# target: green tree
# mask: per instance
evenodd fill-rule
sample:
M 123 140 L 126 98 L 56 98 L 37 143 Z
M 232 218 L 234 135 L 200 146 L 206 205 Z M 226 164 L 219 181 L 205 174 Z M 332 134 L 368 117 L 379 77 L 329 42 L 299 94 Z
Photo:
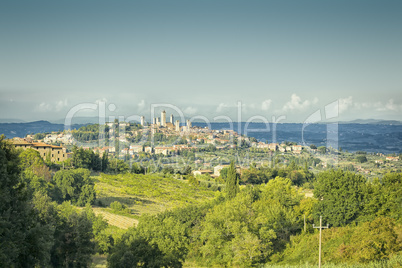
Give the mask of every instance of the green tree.
M 3 134 L 0 138 L 0 267 L 25 267 L 46 266 L 50 256 L 48 253 L 52 245 L 51 226 L 44 224 L 40 221 L 38 213 L 31 204 L 31 200 L 26 188 L 20 180 L 20 166 L 18 154 L 12 145 L 5 141 Z
M 316 145 L 312 144 L 310 146 L 311 149 L 317 149 Z
M 395 221 L 389 218 L 380 217 L 370 222 L 363 223 L 353 234 L 348 245 L 343 250 L 342 260 L 357 263 L 367 263 L 371 261 L 387 259 L 393 254 L 394 254 L 402 249 L 401 245 L 398 241 L 398 236 L 395 230 Z
M 108 152 L 104 152 L 102 156 L 101 163 L 101 171 L 104 172 L 108 169 L 109 163 L 108 156 Z
M 328 149 L 324 146 L 321 146 L 317 148 L 318 152 L 322 154 L 325 154 L 327 150 Z
M 365 193 L 364 210 L 361 216 L 361 220 L 372 220 L 376 217 L 380 216 L 385 217 L 389 217 L 402 222 L 402 173 L 387 173 L 381 180 L 375 179 L 370 183 L 368 183 L 366 189 Z
M 364 200 L 365 187 L 366 179 L 360 175 L 349 172 L 345 172 L 341 170 L 330 170 L 319 174 L 316 184 L 315 183 L 314 195 L 319 201 L 314 208 L 314 215 L 316 220 L 322 214 L 323 221 L 334 226 L 344 226 L 355 221 L 359 216 L 364 206 L 363 202 Z
M 359 155 L 356 157 L 356 161 L 360 163 L 364 163 L 367 162 L 367 157 L 364 155 Z
M 85 210 L 79 213 L 67 202 L 62 203 L 64 204 L 58 206 L 58 216 L 56 224 L 55 237 L 55 243 L 52 250 L 51 263 L 53 267 L 88 267 L 91 261 L 91 256 L 94 252 L 94 247 L 93 238 L 94 238 L 91 219 L 90 221 Z
M 201 224 L 200 241 L 195 244 L 192 254 L 197 256 L 199 263 L 208 266 L 221 266 L 234 267 L 232 266 L 250 267 L 267 260 L 274 250 L 273 242 L 277 237 L 276 233 L 272 224 L 273 218 L 269 217 L 277 213 L 267 213 L 267 209 L 272 209 L 272 206 L 267 206 L 267 202 L 264 202 L 258 199 L 258 194 L 247 187 L 247 191 L 241 192 L 234 198 L 217 205 L 205 216 L 205 220 Z
M 225 191 L 226 189 L 227 198 L 230 199 L 234 198 L 239 191 L 239 176 L 234 165 L 234 161 L 232 161 L 228 169 L 228 171 L 226 181 L 226 186 Z
M 146 239 L 142 238 L 137 238 L 126 234 L 123 238 L 113 249 L 111 253 L 108 257 L 108 267 L 112 268 L 151 267 L 166 267 L 163 262 L 163 254 L 156 245 L 150 245 Z
M 129 171 L 130 169 L 127 163 L 122 160 L 115 158 L 116 159 L 112 159 L 109 164 L 109 168 L 110 170 L 115 172 L 116 174 L 121 173 L 125 173 Z
M 71 200 L 75 204 L 79 206 L 84 206 L 88 203 L 93 204 L 96 196 L 94 188 L 94 184 L 90 176 L 89 170 L 83 169 L 76 169 L 72 170 L 61 170 L 55 173 L 54 177 L 54 181 L 56 185 L 60 190 L 64 200 Z

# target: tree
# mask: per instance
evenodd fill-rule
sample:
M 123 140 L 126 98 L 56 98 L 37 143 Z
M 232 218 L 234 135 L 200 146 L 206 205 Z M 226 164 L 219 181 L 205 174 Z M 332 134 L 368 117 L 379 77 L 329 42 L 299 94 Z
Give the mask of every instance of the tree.
M 108 156 L 108 152 L 104 152 L 102 156 L 101 163 L 101 171 L 104 172 L 108 169 L 109 163 Z
M 151 245 L 143 238 L 136 238 L 126 234 L 121 241 L 113 248 L 112 252 L 108 257 L 108 267 L 112 268 L 147 267 L 160 267 L 164 266 L 162 262 L 163 254 L 156 245 Z
M 32 207 L 30 197 L 24 184 L 20 180 L 20 166 L 18 154 L 12 145 L 6 141 L 3 135 L 0 138 L 0 239 L 0 267 L 25 267 L 46 266 L 49 257 L 48 253 L 52 245 L 51 226 L 40 223 L 38 212 Z
M 133 163 L 131 167 L 131 173 L 136 174 L 145 174 L 145 168 L 141 165 L 137 163 Z
M 318 152 L 322 153 L 320 154 L 325 154 L 327 150 L 328 149 L 324 146 L 321 146 L 317 148 Z
M 60 190 L 63 198 L 63 200 L 70 200 L 76 205 L 80 206 L 84 206 L 88 203 L 93 204 L 95 197 L 94 183 L 90 177 L 90 171 L 85 169 L 79 168 L 81 169 L 69 170 L 61 170 L 55 173 L 54 177 L 54 181 L 56 185 Z
M 402 222 L 402 173 L 388 173 L 380 180 L 376 178 L 372 182 L 367 184 L 365 193 L 364 210 L 361 216 L 362 220 L 371 220 L 379 216 L 385 217 L 389 217 Z
M 312 144 L 310 146 L 311 149 L 317 149 L 316 145 Z
M 90 221 L 85 210 L 79 213 L 66 201 L 62 205 L 58 206 L 57 220 L 55 234 L 55 243 L 51 252 L 52 254 L 51 263 L 53 267 L 88 267 L 91 260 L 91 256 L 94 252 L 94 244 L 92 240 L 94 238 L 91 219 Z
M 226 181 L 226 188 L 227 198 L 230 199 L 234 198 L 239 191 L 239 177 L 238 173 L 237 173 L 234 165 L 234 161 L 232 161 L 228 169 Z
M 20 159 L 21 177 L 22 180 L 31 191 L 41 191 L 48 192 L 52 186 L 50 182 L 51 180 L 51 173 L 48 167 L 43 160 L 38 151 L 29 148 L 23 151 L 20 151 L 19 158 Z
M 255 266 L 259 263 L 266 262 L 273 252 L 282 250 L 292 234 L 295 234 L 300 228 L 297 217 L 292 211 L 292 207 L 288 207 L 282 204 L 281 200 L 293 199 L 297 200 L 299 197 L 291 187 L 289 179 L 278 179 L 277 183 L 272 183 L 267 187 L 261 186 L 257 187 L 249 186 L 239 193 L 233 198 L 215 206 L 206 214 L 205 219 L 201 224 L 199 237 L 200 241 L 195 241 L 191 254 L 196 256 L 199 263 L 205 266 L 212 267 L 218 266 L 223 267 L 250 267 Z M 281 188 L 276 192 L 271 194 L 271 190 L 277 187 Z M 294 202 L 288 202 L 290 205 Z
M 356 220 L 359 216 L 364 206 L 363 202 L 364 198 L 365 187 L 366 179 L 360 175 L 349 172 L 345 172 L 341 170 L 330 170 L 319 174 L 316 184 L 315 183 L 314 195 L 319 201 L 314 208 L 314 215 L 316 219 L 322 214 L 323 221 L 334 226 L 344 226 Z
M 359 226 L 358 231 L 354 232 L 351 238 L 350 244 L 345 247 L 343 256 L 344 260 L 350 260 L 356 263 L 367 263 L 371 261 L 378 260 L 388 259 L 391 255 L 396 253 L 402 249 L 402 247 L 398 241 L 398 236 L 395 230 L 395 222 L 393 219 L 380 217 L 370 222 L 366 222 Z
M 360 163 L 364 163 L 367 162 L 367 157 L 364 155 L 359 155 L 356 157 L 356 161 Z
M 125 173 L 130 170 L 129 165 L 125 162 L 122 160 L 115 158 L 116 159 L 112 159 L 109 164 L 109 168 L 110 170 L 115 172 L 116 174 L 121 173 Z

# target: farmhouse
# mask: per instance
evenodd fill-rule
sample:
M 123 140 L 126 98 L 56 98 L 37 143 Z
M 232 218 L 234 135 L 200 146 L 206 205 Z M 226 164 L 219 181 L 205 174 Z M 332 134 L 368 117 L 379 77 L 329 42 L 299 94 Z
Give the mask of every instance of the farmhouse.
M 60 162 L 66 160 L 68 157 L 68 153 L 67 155 L 66 149 L 60 146 L 50 145 L 45 143 L 41 143 L 29 142 L 24 139 L 13 139 L 12 142 L 14 146 L 18 149 L 19 148 L 25 149 L 30 148 L 35 150 L 39 152 L 41 157 L 45 160 L 49 158 L 51 162 Z

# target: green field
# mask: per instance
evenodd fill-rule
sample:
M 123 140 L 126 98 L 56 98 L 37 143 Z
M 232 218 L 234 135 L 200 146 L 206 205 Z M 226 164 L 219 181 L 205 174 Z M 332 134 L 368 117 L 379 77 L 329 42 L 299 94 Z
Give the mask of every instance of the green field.
M 143 214 L 156 214 L 165 210 L 185 206 L 189 204 L 197 204 L 209 200 L 215 196 L 215 192 L 203 186 L 190 184 L 187 180 L 178 179 L 171 176 L 164 177 L 163 174 L 150 174 L 146 175 L 138 174 L 125 174 L 111 175 L 101 174 L 98 176 L 93 177 L 95 182 L 95 188 L 97 196 L 95 203 L 94 211 L 101 214 L 108 220 L 110 224 L 126 229 L 130 224 L 130 220 L 135 224 L 136 220 Z M 109 207 L 113 201 L 118 201 L 126 206 L 128 212 L 123 213 L 114 211 Z

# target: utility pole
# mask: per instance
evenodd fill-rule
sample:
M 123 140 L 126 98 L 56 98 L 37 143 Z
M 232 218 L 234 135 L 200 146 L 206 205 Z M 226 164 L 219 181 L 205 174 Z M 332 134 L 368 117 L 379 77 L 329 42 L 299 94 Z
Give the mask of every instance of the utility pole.
M 326 228 L 330 228 L 329 227 L 328 223 L 327 226 L 322 226 L 322 216 L 320 216 L 320 226 L 315 226 L 313 223 L 313 228 L 319 228 L 320 232 L 319 237 L 319 268 L 321 268 L 321 247 L 322 233 L 322 229 Z

